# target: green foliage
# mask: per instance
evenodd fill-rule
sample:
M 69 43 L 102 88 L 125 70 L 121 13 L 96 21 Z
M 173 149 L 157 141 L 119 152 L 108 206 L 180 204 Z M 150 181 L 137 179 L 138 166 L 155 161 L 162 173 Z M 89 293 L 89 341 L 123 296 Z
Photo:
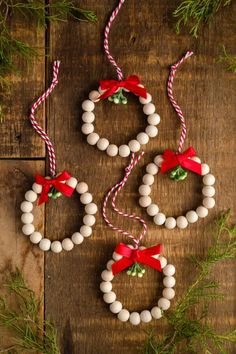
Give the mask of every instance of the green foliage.
M 229 54 L 226 50 L 225 46 L 223 46 L 222 49 L 222 53 L 218 58 L 218 62 L 223 62 L 226 66 L 227 70 L 231 72 L 236 74 L 236 56 L 234 55 Z
M 202 23 L 208 23 L 209 21 L 216 13 L 220 8 L 229 5 L 233 0 L 183 0 L 179 5 L 173 13 L 173 16 L 177 19 L 176 28 L 177 33 L 179 33 L 182 26 L 190 25 L 190 33 L 193 37 L 197 38 Z
M 37 299 L 34 292 L 26 286 L 25 282 L 19 270 L 11 274 L 10 275 L 6 282 L 5 287 L 7 288 L 8 294 L 0 297 L 0 327 L 4 328 L 10 331 L 12 335 L 12 339 L 13 345 L 5 349 L 0 349 L 0 353 L 26 353 L 24 352 L 35 354 L 35 353 L 48 354 L 60 354 L 56 341 L 56 331 L 53 325 L 48 320 L 42 320 L 40 313 L 42 306 L 41 299 Z
M 232 226 L 228 226 L 229 211 L 220 217 L 217 222 L 216 232 L 214 234 L 214 242 L 212 246 L 208 248 L 205 257 L 201 259 L 194 257 L 191 258 L 197 274 L 195 281 L 187 290 L 171 313 L 164 317 L 170 327 L 169 333 L 163 337 L 154 337 L 153 334 L 149 335 L 145 345 L 145 354 L 150 354 L 201 353 L 208 354 L 215 353 L 227 354 L 225 347 L 225 343 L 232 343 L 236 344 L 236 329 L 222 334 L 216 333 L 213 327 L 207 323 L 208 305 L 211 300 L 223 298 L 223 294 L 219 293 L 219 284 L 209 279 L 212 270 L 217 263 L 229 259 L 235 259 L 236 255 L 236 225 Z M 193 313 L 200 314 L 193 319 Z

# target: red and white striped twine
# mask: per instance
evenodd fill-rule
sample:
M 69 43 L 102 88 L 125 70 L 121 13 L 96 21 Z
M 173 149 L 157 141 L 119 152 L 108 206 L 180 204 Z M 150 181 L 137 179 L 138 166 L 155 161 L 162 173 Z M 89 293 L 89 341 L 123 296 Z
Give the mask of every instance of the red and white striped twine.
M 123 74 L 121 69 L 116 62 L 114 58 L 110 53 L 109 48 L 109 34 L 111 26 L 114 20 L 118 14 L 125 0 L 120 0 L 118 5 L 112 13 L 109 19 L 108 23 L 105 28 L 104 33 L 104 50 L 110 63 L 115 67 L 118 77 L 119 81 L 123 79 Z
M 44 141 L 46 145 L 49 156 L 50 172 L 51 176 L 55 176 L 56 174 L 56 160 L 55 151 L 52 143 L 50 139 L 46 133 L 38 123 L 35 117 L 35 112 L 38 107 L 42 104 L 54 89 L 58 82 L 58 75 L 59 71 L 60 61 L 54 61 L 53 66 L 53 78 L 50 86 L 37 100 L 32 106 L 31 109 L 30 120 L 33 127 L 40 136 Z
M 173 65 L 171 66 L 171 70 L 169 76 L 167 86 L 167 90 L 168 96 L 172 105 L 180 119 L 182 128 L 182 130 L 179 142 L 178 148 L 178 152 L 182 151 L 183 146 L 186 136 L 187 131 L 186 126 L 185 119 L 181 109 L 180 108 L 173 96 L 173 82 L 177 69 L 185 60 L 191 56 L 192 56 L 193 52 L 191 51 L 187 51 L 185 55 L 177 62 Z
M 116 199 L 118 194 L 122 189 L 125 185 L 132 170 L 143 156 L 144 152 L 139 154 L 136 158 L 135 153 L 132 153 L 130 164 L 125 168 L 125 174 L 122 180 L 116 184 L 110 189 L 105 198 L 103 203 L 102 214 L 104 219 L 107 224 L 112 230 L 116 231 L 121 234 L 130 238 L 135 243 L 135 248 L 139 248 L 140 243 L 147 231 L 147 225 L 144 219 L 134 214 L 129 214 L 123 211 L 119 210 L 116 206 Z M 120 215 L 140 222 L 143 226 L 143 230 L 141 234 L 138 238 L 134 236 L 129 232 L 121 228 L 114 226 L 108 218 L 107 215 L 107 210 L 106 212 L 108 202 L 111 195 L 113 195 L 112 200 L 112 206 L 114 211 Z

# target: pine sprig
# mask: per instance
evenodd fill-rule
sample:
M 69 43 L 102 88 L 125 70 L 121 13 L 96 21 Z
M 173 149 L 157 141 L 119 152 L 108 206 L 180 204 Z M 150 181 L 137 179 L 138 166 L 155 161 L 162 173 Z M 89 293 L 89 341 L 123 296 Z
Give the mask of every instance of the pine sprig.
M 176 28 L 177 33 L 181 33 L 180 32 L 182 26 L 190 25 L 190 29 L 189 31 L 192 36 L 196 38 L 198 37 L 199 29 L 203 23 L 208 23 L 209 21 L 216 13 L 220 8 L 229 5 L 233 0 L 183 0 L 179 5 L 173 13 L 173 16 L 177 19 Z
M 12 335 L 12 340 L 13 344 L 8 348 L 0 349 L 0 353 L 6 353 L 14 351 L 14 353 L 24 352 L 35 353 L 37 352 L 43 354 L 60 354 L 56 340 L 56 332 L 55 328 L 50 321 L 41 319 L 40 312 L 42 307 L 42 303 L 41 299 L 37 299 L 35 294 L 32 290 L 28 288 L 19 270 L 15 272 L 10 274 L 5 284 L 4 284 L 8 291 L 8 294 L 0 297 L 0 327 L 4 328 L 10 331 Z
M 225 47 L 226 46 L 222 46 L 222 54 L 219 56 L 217 61 L 220 62 L 224 63 L 228 71 L 233 72 L 231 73 L 236 73 L 236 55 L 232 55 L 228 53 Z
M 152 354 L 199 353 L 210 354 L 215 353 L 227 354 L 225 347 L 225 343 L 232 343 L 236 344 L 236 329 L 225 333 L 217 333 L 211 325 L 207 323 L 208 305 L 212 300 L 222 298 L 223 294 L 219 292 L 219 284 L 210 279 L 210 275 L 215 265 L 220 262 L 230 259 L 235 259 L 236 255 L 236 225 L 229 226 L 229 211 L 219 217 L 213 237 L 213 245 L 209 247 L 204 258 L 199 258 L 193 257 L 191 258 L 197 274 L 195 281 L 187 290 L 177 304 L 174 310 L 168 315 L 164 317 L 172 330 L 164 337 L 156 337 L 149 335 L 145 345 L 145 354 Z M 192 309 L 197 309 L 198 317 L 192 318 Z

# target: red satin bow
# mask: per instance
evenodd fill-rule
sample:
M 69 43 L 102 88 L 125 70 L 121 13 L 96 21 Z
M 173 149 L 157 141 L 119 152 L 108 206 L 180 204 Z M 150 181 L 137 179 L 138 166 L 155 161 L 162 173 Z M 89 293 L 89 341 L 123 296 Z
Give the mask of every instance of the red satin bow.
M 163 246 L 159 244 L 155 246 L 142 250 L 136 249 L 132 249 L 126 245 L 122 243 L 121 243 L 116 247 L 115 252 L 123 256 L 123 258 L 116 262 L 112 264 L 112 271 L 114 275 L 122 271 L 130 266 L 134 263 L 137 262 L 148 265 L 148 266 L 153 268 L 161 272 L 162 270 L 161 265 L 159 260 L 152 257 L 154 255 L 160 254 L 162 247 Z
M 147 92 L 145 88 L 138 86 L 139 83 L 140 85 L 140 80 L 137 75 L 132 75 L 123 80 L 119 81 L 115 80 L 101 80 L 100 82 L 100 86 L 102 90 L 107 90 L 100 97 L 99 95 L 99 99 L 104 99 L 110 96 L 116 92 L 119 88 L 125 88 L 135 94 L 135 95 L 140 96 L 144 98 L 147 98 Z
M 190 157 L 192 157 L 196 156 L 196 153 L 193 147 L 189 147 L 185 152 L 181 153 L 177 153 L 167 149 L 162 156 L 164 160 L 161 165 L 161 173 L 164 173 L 169 170 L 172 169 L 178 165 L 179 165 L 184 168 L 196 173 L 200 175 L 202 174 L 202 171 L 201 164 L 197 162 L 190 159 Z
M 48 201 L 49 197 L 48 196 L 49 191 L 52 186 L 57 190 L 67 197 L 71 197 L 72 193 L 73 195 L 74 188 L 71 187 L 63 182 L 69 179 L 71 176 L 67 171 L 63 171 L 61 174 L 56 177 L 52 179 L 47 179 L 44 177 L 38 174 L 36 174 L 35 178 L 35 182 L 43 186 L 42 191 L 42 192 L 39 199 L 38 204 L 39 205 L 43 203 Z

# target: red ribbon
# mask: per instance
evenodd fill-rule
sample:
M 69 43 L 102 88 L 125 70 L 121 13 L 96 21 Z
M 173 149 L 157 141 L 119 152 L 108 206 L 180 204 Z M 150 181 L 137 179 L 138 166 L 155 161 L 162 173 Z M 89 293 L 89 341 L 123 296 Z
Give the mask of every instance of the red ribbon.
M 119 81 L 115 80 L 101 80 L 100 82 L 100 86 L 102 90 L 106 90 L 106 92 L 99 96 L 99 99 L 104 99 L 110 96 L 116 92 L 119 88 L 124 88 L 130 91 L 136 95 L 145 98 L 147 98 L 147 91 L 145 88 L 138 86 L 140 84 L 140 80 L 137 75 L 132 75 L 123 80 Z
M 189 147 L 185 152 L 181 153 L 177 153 L 170 150 L 165 150 L 162 156 L 164 160 L 161 165 L 161 173 L 164 173 L 169 170 L 172 169 L 178 165 L 179 165 L 184 168 L 196 173 L 200 175 L 202 174 L 202 169 L 201 164 L 197 162 L 190 159 L 190 157 L 192 157 L 196 156 L 196 153 L 193 147 Z
M 160 254 L 162 247 L 163 246 L 159 244 L 155 246 L 142 250 L 136 249 L 132 249 L 126 245 L 122 243 L 121 243 L 116 247 L 115 252 L 123 256 L 123 258 L 116 262 L 112 264 L 112 271 L 114 275 L 122 271 L 130 266 L 134 263 L 137 262 L 148 265 L 148 266 L 157 270 L 161 272 L 162 270 L 161 265 L 159 260 L 152 257 L 154 255 Z
M 62 193 L 64 195 L 68 197 L 71 197 L 73 193 L 74 190 L 75 189 L 64 183 L 61 183 L 69 179 L 72 176 L 66 171 L 64 171 L 56 177 L 52 179 L 48 179 L 38 174 L 36 174 L 35 178 L 35 182 L 38 184 L 42 185 L 42 192 L 39 199 L 38 204 L 39 205 L 43 203 L 48 201 L 49 197 L 48 196 L 49 191 L 52 186 L 58 191 Z

